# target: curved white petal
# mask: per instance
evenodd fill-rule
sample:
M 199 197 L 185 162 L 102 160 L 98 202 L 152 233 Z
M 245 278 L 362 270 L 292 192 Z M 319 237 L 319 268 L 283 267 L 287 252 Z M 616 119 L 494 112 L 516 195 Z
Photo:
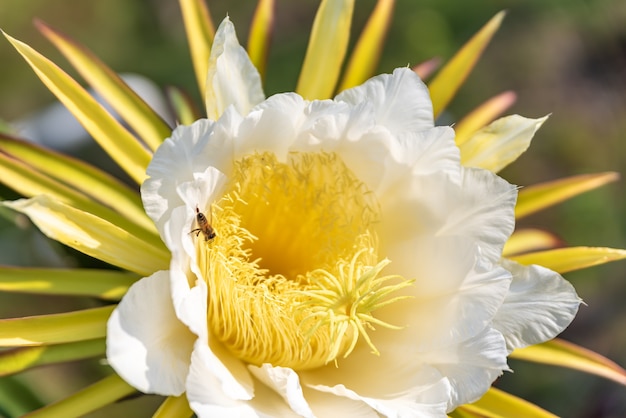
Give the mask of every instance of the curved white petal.
M 239 360 L 235 358 L 216 342 L 208 342 L 198 339 L 194 346 L 187 381 L 187 397 L 191 405 L 210 405 L 226 407 L 239 407 L 244 405 L 238 402 L 252 399 L 254 395 L 254 384 L 248 371 Z
M 506 297 L 493 322 L 493 326 L 505 336 L 509 353 L 515 349 L 547 341 L 553 338 L 565 329 L 571 322 L 577 313 L 581 300 L 577 295 L 572 285 L 561 277 L 558 273 L 537 265 L 523 266 L 509 260 L 502 260 L 503 265 L 514 275 L 509 292 Z
M 142 392 L 177 396 L 184 392 L 193 344 L 196 338 L 183 323 L 177 319 L 172 304 L 168 271 L 159 271 L 151 276 L 142 279 L 131 286 L 129 290 L 111 316 L 107 325 L 107 358 L 111 366 L 123 379 Z
M 490 324 L 507 294 L 511 278 L 509 271 L 496 265 L 482 257 L 480 249 L 472 240 L 448 237 L 418 239 L 396 248 L 391 248 L 388 253 L 392 262 L 388 268 L 388 274 L 400 274 L 405 277 L 415 279 L 414 286 L 406 289 L 404 293 L 412 297 L 402 302 L 397 302 L 379 311 L 377 316 L 385 321 L 405 328 L 390 334 L 378 332 L 371 334 L 376 345 L 381 351 L 389 340 L 395 340 L 420 351 L 431 350 L 469 339 L 479 334 Z M 379 333 L 386 337 L 377 337 Z
M 210 54 L 205 96 L 208 119 L 217 120 L 230 105 L 234 106 L 241 115 L 245 115 L 256 105 L 262 102 L 265 98 L 262 88 L 260 74 L 249 58 L 246 51 L 238 42 L 234 26 L 227 16 L 219 26 L 216 32 Z
M 300 416 L 308 418 L 314 418 L 314 415 L 306 400 L 302 391 L 298 374 L 290 368 L 280 367 L 273 367 L 269 364 L 265 364 L 260 367 L 250 365 L 249 368 L 257 379 L 280 395 L 294 412 Z
M 301 379 L 304 385 L 318 391 L 362 402 L 382 415 L 389 417 L 434 416 L 444 417 L 450 393 L 450 386 L 446 378 L 437 370 L 424 363 L 410 348 L 402 345 L 396 345 L 394 350 L 379 356 L 372 355 L 368 350 L 362 350 L 339 362 L 338 366 L 330 365 L 318 370 L 302 373 Z M 318 399 L 305 392 L 306 398 L 315 413 L 320 406 Z M 366 409 L 353 416 L 369 416 Z M 360 407 L 356 404 L 348 405 L 353 408 Z M 329 398 L 322 398 L 324 402 L 329 402 Z
M 213 129 L 213 122 L 208 120 L 198 120 L 190 126 L 178 126 L 156 151 L 147 169 L 147 178 L 141 186 L 141 195 L 145 211 L 155 223 L 162 236 L 164 223 L 171 217 L 171 211 L 182 204 L 176 192 L 176 186 L 183 181 L 191 181 L 194 177 L 194 173 L 199 170 L 198 157 L 207 146 L 208 141 Z M 206 169 L 206 164 L 202 169 Z
M 416 73 L 407 68 L 399 68 L 394 70 L 392 75 L 384 74 L 371 78 L 360 86 L 346 90 L 338 95 L 334 100 L 346 102 L 354 106 L 366 101 L 372 104 L 375 110 L 375 119 L 377 124 L 383 125 L 393 133 L 401 133 L 407 131 L 414 132 L 432 128 L 434 125 L 432 105 L 427 87 L 419 78 Z
M 504 337 L 497 331 L 487 328 L 480 334 L 473 338 L 458 344 L 447 347 L 441 347 L 432 351 L 417 354 L 419 358 L 433 367 L 449 379 L 452 389 L 448 405 L 449 412 L 459 405 L 475 401 L 481 397 L 489 388 L 494 380 L 505 370 L 509 370 L 506 361 L 506 348 Z

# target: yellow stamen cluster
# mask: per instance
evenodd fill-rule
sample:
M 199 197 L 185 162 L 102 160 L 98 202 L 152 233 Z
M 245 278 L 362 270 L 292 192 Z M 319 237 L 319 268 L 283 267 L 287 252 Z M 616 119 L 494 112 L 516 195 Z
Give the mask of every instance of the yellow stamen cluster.
M 374 197 L 334 153 L 291 153 L 286 162 L 281 162 L 271 153 L 249 155 L 237 161 L 225 194 L 208 209 L 217 236 L 212 241 L 196 240 L 199 267 L 209 289 L 207 314 L 210 332 L 241 360 L 257 365 L 265 363 L 302 370 L 318 367 L 352 352 L 361 337 L 374 353 L 378 353 L 368 333 L 374 325 L 396 328 L 372 316 L 374 311 L 403 298 L 388 296 L 411 283 L 399 276 L 378 276 L 389 260 L 378 261 L 375 227 L 379 210 Z

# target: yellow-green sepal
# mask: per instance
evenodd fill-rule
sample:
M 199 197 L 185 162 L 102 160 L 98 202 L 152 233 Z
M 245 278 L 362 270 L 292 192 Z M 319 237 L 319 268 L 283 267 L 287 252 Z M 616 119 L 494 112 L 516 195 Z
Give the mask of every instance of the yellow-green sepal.
M 195 414 L 191 409 L 188 401 L 184 393 L 183 395 L 177 397 L 171 396 L 166 399 L 161 405 L 152 417 L 155 418 L 187 418 L 191 417 Z
M 113 403 L 129 395 L 133 394 L 136 390 L 117 375 L 111 374 L 103 379 L 81 390 L 66 398 L 48 405 L 35 411 L 27 415 L 32 418 L 56 418 L 61 417 L 66 418 L 81 417 L 100 408 Z
M 116 266 L 136 273 L 142 276 L 148 276 L 156 271 L 168 268 L 170 254 L 161 242 L 149 241 L 134 235 L 128 231 L 104 219 L 90 213 L 86 212 L 44 195 L 39 195 L 30 199 L 22 199 L 10 202 L 5 201 L 3 204 L 28 216 L 43 233 L 50 238 L 60 242 L 86 254 Z
M 6 350 L 0 352 L 0 376 L 5 376 L 21 372 L 28 369 L 45 365 L 57 364 L 100 356 L 104 356 L 106 349 L 105 337 L 97 339 L 73 342 L 64 344 L 44 345 L 22 347 Z
M 264 79 L 267 63 L 270 42 L 273 29 L 275 10 L 275 0 L 259 0 L 254 14 L 250 29 L 247 45 L 247 51 L 251 61 L 257 69 L 262 79 Z
M 455 143 L 460 147 L 476 132 L 481 129 L 494 120 L 516 102 L 516 94 L 511 91 L 506 91 L 488 100 L 477 107 L 456 123 L 453 126 L 455 133 Z
M 125 128 L 110 114 L 83 88 L 73 79 L 55 64 L 26 44 L 11 37 L 5 33 L 4 35 L 32 68 L 37 75 L 48 88 L 65 106 L 118 165 L 138 184 L 142 183 L 145 178 L 146 168 L 151 158 L 151 153 Z
M 515 212 L 516 219 L 519 219 L 583 193 L 597 188 L 619 179 L 619 174 L 614 172 L 607 172 L 603 173 L 588 174 L 573 176 L 556 180 L 525 187 L 519 191 Z
M 614 362 L 597 353 L 574 344 L 560 339 L 555 339 L 544 343 L 531 346 L 513 351 L 509 357 L 537 363 L 553 365 L 572 369 L 603 377 L 611 380 L 626 386 L 626 370 Z
M 348 47 L 351 23 L 354 6 L 354 0 L 322 0 L 314 21 L 303 65 L 297 85 L 296 92 L 308 100 L 321 99 L 327 99 L 333 96 Z
M 210 54 L 215 32 L 215 28 L 212 22 L 209 10 L 206 4 L 203 0 L 180 0 L 179 2 L 182 14 L 193 65 L 201 97 L 205 95 Z
M 527 253 L 533 251 L 543 250 L 560 246 L 562 242 L 559 238 L 550 232 L 539 229 L 528 228 L 526 229 L 521 229 L 514 232 L 506 243 L 503 249 L 503 257 L 508 257 L 519 254 Z
M 64 313 L 5 319 L 0 319 L 0 347 L 12 347 L 35 346 L 47 344 L 56 344 L 104 338 L 106 334 L 106 324 L 109 317 L 116 305 L 102 307 Z
M 557 416 L 543 409 L 536 405 L 508 393 L 492 387 L 483 396 L 480 400 L 471 404 L 462 405 L 449 415 L 452 417 L 475 418 L 557 418 Z
M 59 50 L 70 62 L 79 73 L 129 125 L 152 151 L 156 150 L 166 137 L 170 136 L 171 130 L 167 123 L 114 72 L 97 57 L 83 46 L 54 30 L 40 21 L 36 21 L 37 27 Z
M 461 155 L 461 165 L 486 169 L 496 173 L 518 158 L 523 153 L 527 150 L 535 133 L 543 123 L 547 120 L 548 116 L 537 119 L 526 118 L 518 115 L 510 115 L 497 120 L 475 132 L 472 136 L 459 147 Z
M 482 53 L 499 27 L 505 15 L 505 12 L 499 12 L 454 55 L 450 60 L 438 73 L 429 84 L 429 88 L 433 106 L 435 118 L 445 109 L 476 64 Z
M 610 262 L 620 260 L 626 258 L 626 250 L 602 247 L 588 247 L 581 246 L 540 251 L 509 257 L 512 260 L 524 265 L 536 264 L 548 268 L 561 274 Z
M 192 99 L 185 92 L 178 88 L 173 86 L 168 86 L 166 89 L 166 94 L 170 105 L 174 112 L 177 124 L 184 125 L 190 125 L 195 121 L 201 118 L 200 112 L 199 112 Z
M 387 31 L 392 19 L 395 2 L 395 0 L 378 0 L 378 1 L 359 38 L 349 60 L 341 82 L 338 91 L 342 91 L 361 84 L 374 75 L 383 47 Z
M 1 181 L 23 195 L 30 197 L 40 194 L 47 194 L 80 208 L 103 217 L 112 216 L 111 220 L 122 223 L 132 230 L 138 227 L 155 237 L 159 236 L 153 222 L 145 213 L 139 194 L 120 181 L 99 169 L 81 161 L 19 139 L 0 134 L 0 170 L 2 174 Z
M 55 269 L 11 267 L 0 266 L 0 291 L 9 292 L 55 295 L 84 296 L 113 301 L 119 301 L 134 282 L 141 277 L 134 273 L 112 270 L 78 269 Z

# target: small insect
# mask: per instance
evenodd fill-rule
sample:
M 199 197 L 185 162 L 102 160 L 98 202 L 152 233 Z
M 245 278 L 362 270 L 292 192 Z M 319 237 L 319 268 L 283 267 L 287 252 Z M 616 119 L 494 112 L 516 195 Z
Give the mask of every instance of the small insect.
M 190 231 L 190 234 L 196 232 L 196 237 L 201 233 L 204 235 L 205 241 L 209 241 L 215 238 L 216 234 L 214 230 L 204 214 L 199 211 L 198 207 L 196 207 L 196 221 L 199 227 Z

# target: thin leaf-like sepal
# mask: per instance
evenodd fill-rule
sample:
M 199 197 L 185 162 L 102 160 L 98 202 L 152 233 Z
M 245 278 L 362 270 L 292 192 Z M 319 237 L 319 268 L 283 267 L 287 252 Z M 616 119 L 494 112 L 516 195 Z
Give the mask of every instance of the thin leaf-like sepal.
M 378 0 L 377 4 L 368 21 L 351 55 L 338 91 L 342 91 L 361 84 L 371 77 L 372 77 L 379 61 L 388 28 L 391 22 L 393 15 L 395 0 Z
M 619 174 L 614 172 L 607 172 L 603 173 L 578 175 L 525 187 L 520 190 L 515 210 L 515 218 L 519 219 L 583 193 L 592 190 L 619 179 Z
M 205 96 L 209 60 L 215 29 L 206 3 L 202 0 L 179 0 L 180 4 L 194 69 L 201 97 Z
M 565 273 L 614 261 L 621 260 L 626 258 L 626 250 L 601 247 L 582 247 L 576 247 L 562 248 L 536 252 L 510 257 L 510 259 L 524 265 L 529 265 L 533 264 L 540 265 L 560 273 Z
M 130 126 L 152 151 L 156 150 L 163 140 L 171 135 L 171 129 L 163 119 L 130 88 L 121 78 L 90 51 L 38 20 L 36 24 L 38 28 L 59 50 L 82 76 Z
M 483 168 L 496 173 L 518 158 L 523 153 L 527 150 L 535 133 L 548 117 L 533 119 L 527 118 L 517 115 L 511 115 L 499 119 L 484 127 L 475 133 L 459 147 L 461 155 L 461 162 L 463 166 Z
M 538 229 L 521 229 L 514 232 L 506 243 L 503 250 L 503 256 L 508 257 L 513 255 L 525 253 L 533 251 L 543 250 L 562 246 L 562 241 L 553 234 L 547 231 Z
M 479 106 L 464 117 L 453 126 L 455 133 L 455 142 L 459 147 L 465 143 L 470 137 L 473 134 L 494 120 L 516 102 L 516 94 L 511 91 L 506 91 L 488 100 Z
M 156 236 L 157 232 L 153 222 L 145 213 L 139 194 L 115 178 L 95 167 L 73 158 L 35 145 L 19 139 L 0 134 L 0 152 L 4 151 L 11 156 L 16 157 L 30 166 L 33 180 L 19 187 L 20 182 L 15 177 L 20 170 L 16 166 L 13 173 L 6 173 L 1 177 L 7 186 L 14 188 L 22 194 L 29 197 L 38 194 L 47 194 L 54 195 L 69 203 L 80 201 L 92 209 L 99 204 L 110 208 L 133 225 L 137 225 Z M 42 188 L 49 181 L 41 177 L 40 173 L 58 181 L 63 185 L 70 185 L 71 189 L 57 187 L 58 183 L 54 183 L 57 190 Z M 12 162 L 17 165 L 17 160 L 4 157 L 0 157 L 7 164 Z
M 0 320 L 0 347 L 9 347 L 34 346 L 45 344 L 54 344 L 88 340 L 102 338 L 106 336 L 106 322 L 116 305 L 102 307 L 64 313 L 6 319 Z
M 429 84 L 429 88 L 433 105 L 433 109 L 435 118 L 443 111 L 454 96 L 469 74 L 482 54 L 482 53 L 499 27 L 504 17 L 505 12 L 499 12 L 455 54 L 453 58 L 447 63 Z
M 270 42 L 273 30 L 275 10 L 275 0 L 259 0 L 257 5 L 251 25 L 247 45 L 247 49 L 250 59 L 259 72 L 262 79 L 264 79 Z
M 152 418 L 187 418 L 193 416 L 194 412 L 190 409 L 189 403 L 184 393 L 183 395 L 177 397 L 171 396 L 166 399 L 155 413 Z
M 200 112 L 199 112 L 192 99 L 183 91 L 176 87 L 170 86 L 166 88 L 166 95 L 173 111 L 174 111 L 177 123 L 181 125 L 190 125 L 195 121 L 201 118 Z
M 5 376 L 21 372 L 28 369 L 45 365 L 57 364 L 100 356 L 104 356 L 106 350 L 105 337 L 100 339 L 88 340 L 61 344 L 21 347 L 0 352 L 0 376 Z
M 530 418 L 557 418 L 557 416 L 543 409 L 536 405 L 498 389 L 491 387 L 480 400 L 471 404 L 462 405 L 458 410 L 469 412 L 469 415 L 459 415 L 462 416 L 472 416 L 486 418 L 521 417 Z
M 151 153 L 126 129 L 95 100 L 92 96 L 67 74 L 52 62 L 26 44 L 11 37 L 5 33 L 6 37 L 32 68 L 40 79 L 77 119 L 99 144 L 126 173 L 139 184 L 145 179 L 146 168 L 151 158 Z
M 116 225 L 94 215 L 75 208 L 44 195 L 40 195 L 30 199 L 23 199 L 11 202 L 3 202 L 3 204 L 28 216 L 42 232 L 50 238 L 60 242 L 86 254 L 111 264 L 136 273 L 143 276 L 148 276 L 158 270 L 167 269 L 170 255 L 162 244 L 158 245 L 152 242 L 141 239 Z
M 626 370 L 614 362 L 597 353 L 574 344 L 560 339 L 555 339 L 544 343 L 531 346 L 513 351 L 510 355 L 513 358 L 533 362 L 569 368 L 599 376 L 612 380 L 622 385 L 626 385 Z
M 27 414 L 31 418 L 55 418 L 62 417 L 67 418 L 76 417 L 80 417 L 112 403 L 137 391 L 114 373 L 97 382 L 64 399 Z
M 297 85 L 296 92 L 308 100 L 321 99 L 326 99 L 331 97 L 335 89 L 339 75 L 347 50 L 349 39 L 352 16 L 354 7 L 354 0 L 322 0 L 314 21 L 303 65 Z
M 141 277 L 133 273 L 111 270 L 79 269 L 56 269 L 34 268 L 0 267 L 0 291 L 38 294 L 84 296 L 94 297 L 106 300 L 119 301 L 131 285 Z

